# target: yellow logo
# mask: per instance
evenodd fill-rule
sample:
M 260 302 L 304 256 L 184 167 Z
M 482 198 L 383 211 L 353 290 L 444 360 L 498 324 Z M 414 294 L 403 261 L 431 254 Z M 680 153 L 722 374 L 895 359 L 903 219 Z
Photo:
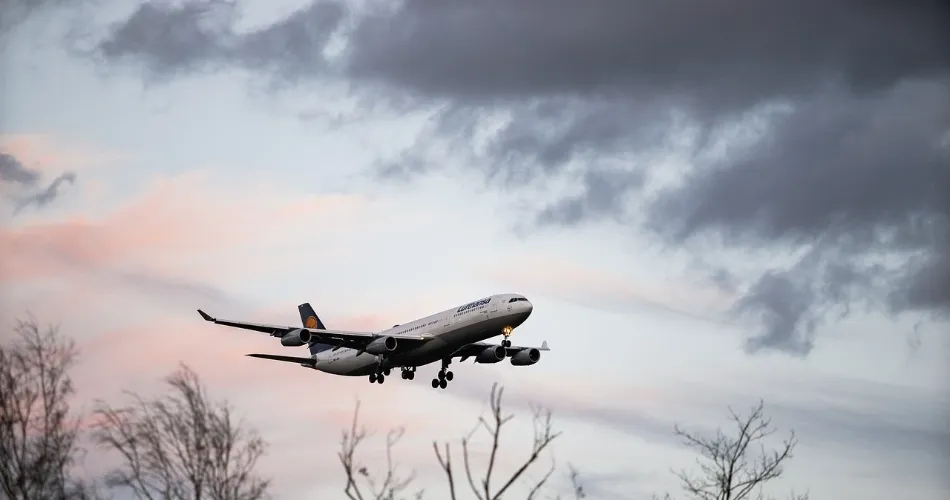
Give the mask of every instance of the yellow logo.
M 316 328 L 317 322 L 317 318 L 314 316 L 310 316 L 306 319 L 305 326 L 307 328 Z

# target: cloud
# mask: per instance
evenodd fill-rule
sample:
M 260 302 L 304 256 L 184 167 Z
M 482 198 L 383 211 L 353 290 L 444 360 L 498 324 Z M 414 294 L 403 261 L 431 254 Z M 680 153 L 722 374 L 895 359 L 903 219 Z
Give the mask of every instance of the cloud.
M 773 349 L 805 356 L 820 326 L 860 305 L 892 313 L 915 312 L 942 322 L 950 311 L 950 208 L 947 135 L 950 130 L 950 65 L 945 53 L 950 37 L 943 21 L 950 13 L 945 2 L 926 0 L 896 3 L 849 1 L 686 2 L 530 1 L 515 2 L 405 2 L 359 10 L 335 2 L 313 2 L 278 21 L 246 33 L 235 31 L 233 4 L 193 1 L 174 7 L 149 2 L 111 29 L 96 47 L 102 61 L 137 61 L 153 79 L 214 67 L 253 70 L 280 82 L 342 81 L 363 97 L 404 109 L 413 106 L 433 113 L 433 127 L 396 161 L 381 161 L 380 174 L 422 175 L 444 165 L 470 165 L 507 188 L 556 179 L 574 181 L 581 189 L 538 209 L 537 224 L 561 226 L 608 218 L 648 233 L 670 247 L 691 249 L 717 283 L 729 283 L 739 296 L 729 311 L 756 322 L 758 332 L 747 344 L 750 351 Z M 764 256 L 765 264 L 739 273 L 735 258 L 751 253 Z M 671 175 L 664 159 L 674 155 L 687 165 L 684 175 Z M 794 253 L 798 260 L 788 263 L 766 258 L 773 253 Z M 333 37 L 345 38 L 344 48 L 330 58 Z M 454 162 L 432 153 L 447 144 Z
M 17 214 L 31 205 L 40 208 L 47 206 L 60 196 L 63 183 L 74 184 L 77 180 L 77 171 L 83 171 L 112 165 L 124 159 L 124 155 L 105 151 L 98 151 L 84 145 L 70 144 L 50 135 L 34 133 L 0 134 L 0 180 L 15 187 L 3 190 L 9 197 L 14 199 L 14 207 L 13 214 Z M 36 187 L 42 178 L 51 175 L 56 175 L 43 187 Z
M 235 25 L 239 18 L 239 4 L 228 0 L 202 0 L 182 3 L 143 2 L 128 18 L 113 25 L 108 36 L 101 40 L 89 55 L 110 62 L 131 62 L 140 64 L 147 79 L 166 80 L 180 74 L 217 69 L 230 66 L 257 72 L 267 72 L 280 76 L 281 80 L 307 79 L 321 75 L 328 64 L 324 51 L 330 37 L 341 21 L 344 11 L 341 5 L 329 2 L 315 2 L 294 12 L 275 24 L 246 32 L 239 32 Z
M 61 7 L 66 4 L 74 4 L 70 7 L 75 7 L 77 1 L 71 0 L 0 0 L 0 9 L 4 14 L 0 21 L 0 43 L 2 43 L 4 36 L 13 31 L 16 27 L 20 25 L 36 14 L 44 11 Z
M 312 224 L 319 219 L 324 236 L 335 231 L 346 231 L 351 216 L 358 213 L 364 202 L 360 197 L 339 195 L 292 197 L 284 193 L 270 192 L 263 186 L 234 185 L 214 179 L 202 171 L 192 171 L 172 177 L 154 179 L 128 201 L 100 217 L 75 216 L 61 220 L 46 221 L 0 229 L 0 250 L 5 255 L 0 264 L 0 283 L 4 284 L 6 297 L 45 283 L 68 288 L 74 294 L 70 301 L 84 303 L 83 307 L 91 307 L 90 300 L 111 304 L 112 311 L 126 307 L 138 312 L 145 303 L 142 298 L 162 304 L 188 305 L 188 310 L 197 301 L 209 306 L 240 303 L 242 298 L 224 290 L 233 280 L 244 280 L 292 266 L 297 250 L 288 251 L 286 260 L 257 262 L 252 268 L 245 265 L 247 255 L 256 253 L 278 241 L 286 247 L 311 237 L 298 229 L 305 223 Z M 334 245 L 324 245 L 324 250 L 333 251 Z M 59 318 L 67 312 L 57 311 Z
M 38 173 L 25 167 L 17 158 L 10 154 L 5 152 L 0 152 L 0 180 L 11 183 L 17 183 L 23 185 L 31 185 L 35 183 L 39 177 Z
M 10 185 L 17 185 L 21 190 L 33 188 L 40 179 L 40 173 L 25 166 L 16 156 L 0 150 L 0 180 Z M 77 175 L 70 171 L 61 174 L 52 180 L 46 187 L 24 195 L 15 195 L 18 199 L 15 204 L 14 215 L 29 206 L 34 205 L 39 208 L 48 205 L 60 195 L 60 185 L 65 182 L 74 183 Z
M 75 172 L 66 172 L 56 177 L 43 189 L 37 192 L 22 198 L 17 202 L 14 214 L 31 205 L 34 205 L 39 208 L 47 205 L 58 197 L 60 185 L 65 182 L 72 184 L 75 182 L 76 176 Z
M 718 321 L 714 318 L 705 313 L 720 308 L 732 297 L 714 288 L 700 288 L 687 283 L 677 283 L 671 280 L 660 283 L 644 278 L 601 270 L 595 267 L 583 266 L 564 260 L 536 253 L 521 257 L 513 255 L 506 259 L 504 267 L 485 271 L 493 280 L 516 287 L 528 286 L 550 296 L 558 297 L 589 306 L 623 311 L 640 310 L 646 309 L 706 321 Z
M 65 169 L 81 172 L 93 169 L 113 166 L 117 163 L 131 159 L 128 155 L 114 151 L 104 150 L 85 144 L 80 144 L 47 134 L 37 133 L 8 133 L 0 135 L 0 148 L 20 160 L 23 164 L 30 165 L 31 169 L 46 173 L 59 172 Z
M 506 384 L 505 399 L 509 409 L 516 411 L 533 404 L 551 409 L 559 423 L 577 421 L 665 447 L 680 447 L 682 442 L 673 434 L 674 424 L 701 434 L 715 432 L 716 428 L 728 429 L 728 404 L 741 415 L 761 397 L 765 397 L 765 412 L 781 435 L 793 429 L 802 444 L 798 454 L 803 460 L 812 449 L 827 456 L 855 453 L 881 456 L 884 463 L 907 460 L 911 466 L 923 466 L 913 474 L 930 474 L 934 459 L 946 463 L 946 451 L 950 445 L 950 430 L 944 417 L 948 402 L 946 398 L 934 400 L 930 394 L 901 387 L 834 377 L 802 377 L 781 381 L 769 375 L 761 376 L 757 387 L 743 386 L 741 391 L 715 382 L 665 384 L 661 387 L 640 386 L 627 382 L 612 382 L 574 377 L 547 376 L 541 379 L 515 375 L 518 384 L 506 383 L 510 373 L 505 370 L 499 383 Z M 468 400 L 484 400 L 485 384 L 466 377 L 457 377 L 452 394 Z M 625 394 L 623 398 L 610 397 L 617 394 Z

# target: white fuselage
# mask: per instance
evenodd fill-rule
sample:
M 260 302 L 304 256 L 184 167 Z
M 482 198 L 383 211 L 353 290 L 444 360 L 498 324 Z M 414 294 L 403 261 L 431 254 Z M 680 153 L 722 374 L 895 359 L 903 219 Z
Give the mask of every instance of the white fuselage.
M 418 347 L 408 350 L 397 347 L 396 354 L 390 354 L 382 358 L 356 349 L 343 347 L 321 351 L 316 354 L 316 365 L 312 368 L 325 372 L 340 375 L 362 376 L 374 373 L 381 362 L 383 368 L 422 366 L 450 356 L 463 346 L 502 334 L 506 327 L 512 329 L 522 324 L 531 313 L 534 306 L 522 296 L 515 294 L 500 294 L 482 299 L 382 331 L 378 335 L 397 334 L 414 334 L 432 336 L 431 340 Z

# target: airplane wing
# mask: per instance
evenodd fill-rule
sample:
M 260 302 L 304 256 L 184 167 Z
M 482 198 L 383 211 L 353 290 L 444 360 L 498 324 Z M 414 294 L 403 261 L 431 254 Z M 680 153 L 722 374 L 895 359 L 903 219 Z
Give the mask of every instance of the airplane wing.
M 316 364 L 316 360 L 311 357 L 300 357 L 264 354 L 259 354 L 255 353 L 246 355 L 250 357 L 272 360 L 295 363 L 307 366 L 313 366 Z
M 500 344 L 493 344 L 482 342 L 467 344 L 452 354 L 452 357 L 461 357 L 460 363 L 471 357 L 475 357 L 489 347 L 496 347 Z M 506 356 L 510 357 L 521 351 L 534 348 L 540 351 L 550 351 L 547 341 L 543 341 L 541 347 L 516 346 L 506 347 Z
M 322 343 L 333 344 L 343 347 L 350 347 L 361 348 L 382 335 L 372 332 L 365 332 L 307 328 L 292 326 L 262 324 L 214 318 L 199 308 L 199 313 L 204 320 L 225 326 L 264 333 L 279 338 L 295 330 L 308 330 L 313 339 Z M 398 340 L 402 344 L 407 343 L 411 345 L 428 341 L 433 337 L 427 334 L 407 335 L 395 335 L 390 335 Z

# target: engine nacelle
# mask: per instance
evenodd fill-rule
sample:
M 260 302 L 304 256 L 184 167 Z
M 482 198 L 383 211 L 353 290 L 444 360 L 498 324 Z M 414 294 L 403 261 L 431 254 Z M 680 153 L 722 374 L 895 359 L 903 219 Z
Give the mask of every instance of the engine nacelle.
M 311 339 L 311 334 L 308 330 L 300 329 L 296 329 L 284 335 L 281 339 L 282 346 L 295 347 L 306 345 Z
M 523 350 L 511 357 L 511 364 L 515 366 L 522 366 L 533 365 L 539 361 L 541 353 L 537 348 L 532 348 Z
M 475 363 L 496 363 L 505 359 L 507 352 L 505 347 L 499 345 L 486 348 L 476 356 Z
M 368 353 L 375 355 L 381 355 L 395 350 L 397 346 L 397 338 L 390 336 L 386 336 L 374 340 L 367 345 L 365 351 Z

